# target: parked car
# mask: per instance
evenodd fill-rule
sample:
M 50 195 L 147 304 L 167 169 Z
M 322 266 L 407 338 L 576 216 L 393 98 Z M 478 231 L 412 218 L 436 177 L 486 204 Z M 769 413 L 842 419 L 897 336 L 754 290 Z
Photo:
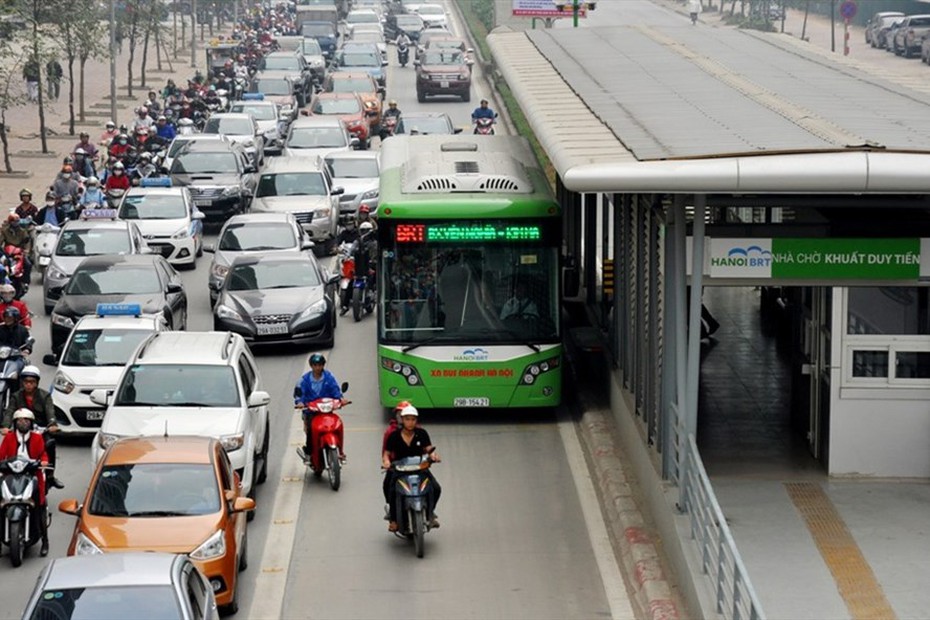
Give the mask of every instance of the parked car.
M 289 343 L 313 344 L 320 348 L 333 347 L 336 319 L 335 286 L 340 276 L 332 276 L 321 267 L 313 256 L 272 256 L 252 255 L 235 258 L 224 281 L 214 311 L 214 330 L 238 332 L 250 345 Z
M 450 95 L 459 97 L 465 102 L 469 102 L 471 97 L 471 68 L 464 54 L 456 49 L 446 49 L 432 50 L 428 49 L 422 53 L 415 62 L 416 70 L 416 88 L 418 102 L 424 103 L 429 96 L 443 96 Z
M 205 251 L 214 255 L 210 266 L 208 284 L 211 306 L 215 303 L 232 261 L 240 255 L 256 255 L 269 256 L 283 254 L 297 254 L 310 252 L 314 246 L 308 235 L 300 225 L 292 213 L 265 212 L 234 216 L 228 220 L 219 233 L 216 244 L 206 244 Z
M 923 38 L 930 33 L 930 15 L 912 15 L 905 17 L 899 27 L 895 29 L 893 43 L 893 50 L 895 54 L 908 58 L 921 52 L 921 43 Z
M 322 92 L 317 94 L 304 112 L 308 112 L 310 116 L 334 116 L 340 119 L 346 127 L 358 140 L 358 147 L 364 149 L 369 148 L 372 135 L 372 120 L 379 114 L 373 104 L 366 104 L 357 93 L 344 93 Z
M 27 620 L 83 618 L 109 619 L 126 617 L 128 609 L 135 618 L 176 618 L 180 620 L 213 620 L 218 617 L 215 598 L 212 586 L 186 554 L 142 552 L 125 552 L 114 554 L 57 558 L 52 560 L 42 569 L 22 616 Z
M 865 30 L 865 42 L 874 48 L 879 47 L 884 47 L 885 43 L 883 34 L 880 34 L 882 29 L 886 29 L 895 21 L 905 16 L 903 13 L 894 11 L 875 12 L 866 25 Z
M 67 553 L 70 557 L 113 553 L 116 557 L 127 551 L 168 551 L 186 554 L 208 581 L 222 612 L 230 615 L 238 610 L 240 584 L 239 573 L 248 566 L 246 513 L 255 510 L 255 500 L 241 495 L 240 482 L 220 442 L 210 437 L 172 436 L 169 431 L 162 437 L 128 437 L 113 443 L 99 460 L 82 503 L 74 499 L 61 501 L 59 511 L 78 517 Z M 141 615 L 141 608 L 123 607 L 123 617 L 163 617 Z M 212 389 L 213 385 L 203 385 L 203 392 Z M 146 379 L 139 387 L 150 385 Z M 186 379 L 180 386 L 189 387 Z

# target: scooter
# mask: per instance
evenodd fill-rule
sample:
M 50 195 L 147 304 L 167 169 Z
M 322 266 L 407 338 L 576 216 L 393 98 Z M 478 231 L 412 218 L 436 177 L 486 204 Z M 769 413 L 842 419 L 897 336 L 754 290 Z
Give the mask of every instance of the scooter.
M 398 529 L 394 535 L 413 541 L 417 558 L 423 558 L 425 551 L 425 534 L 431 529 L 429 516 L 432 512 L 432 490 L 429 484 L 431 478 L 420 473 L 430 468 L 431 462 L 427 454 L 421 457 L 409 457 L 392 462 L 391 469 L 395 476 L 394 484 L 395 488 L 396 513 L 398 521 Z
M 373 286 L 372 285 L 373 280 L 366 274 L 360 274 L 354 273 L 352 296 L 352 306 L 353 318 L 355 322 L 359 322 L 364 314 L 369 314 L 373 312 L 375 303 Z
M 15 289 L 15 299 L 20 299 L 25 296 L 29 289 L 29 283 L 25 276 L 26 262 L 26 257 L 21 247 L 8 244 L 4 246 L 4 252 L 7 264 L 7 275 Z
M 5 410 L 8 406 L 11 395 L 20 389 L 20 373 L 27 363 L 27 357 L 26 350 L 31 351 L 35 343 L 35 339 L 31 337 L 19 348 L 4 346 L 0 347 L 0 402 Z
M 352 401 L 344 399 L 321 398 L 295 407 L 311 417 L 308 427 L 307 445 L 311 448 L 309 458 L 300 447 L 297 452 L 302 461 L 309 467 L 317 479 L 321 478 L 324 470 L 328 473 L 329 482 L 332 490 L 338 491 L 341 484 L 341 467 L 344 461 L 343 450 L 343 442 L 344 432 L 342 420 L 336 412 Z M 348 383 L 343 383 L 341 387 L 343 394 L 348 390 Z M 299 391 L 295 389 L 295 397 L 299 397 Z
M 109 209 L 118 209 L 122 198 L 125 193 L 123 189 L 114 188 L 106 191 L 106 198 Z M 127 169 L 124 174 L 131 175 L 130 169 Z
M 60 227 L 50 223 L 44 223 L 35 229 L 36 236 L 35 243 L 36 252 L 38 257 L 37 264 L 43 279 L 46 269 L 51 261 L 51 257 L 57 244 Z
M 477 118 L 475 121 L 475 128 L 473 133 L 479 135 L 495 135 L 494 125 L 496 122 L 497 115 L 493 118 Z
M 397 46 L 398 60 L 401 67 L 406 67 L 409 61 L 409 46 L 403 43 Z
M 398 121 L 398 116 L 394 115 L 390 115 L 388 116 L 383 116 L 381 122 L 379 137 L 383 140 L 394 135 Z
M 340 311 L 343 315 L 351 306 L 355 267 L 355 261 L 352 252 L 352 244 L 346 243 L 342 243 L 339 247 L 340 272 L 341 276 L 339 283 L 339 292 Z
M 26 548 L 35 544 L 41 540 L 43 528 L 40 519 L 45 520 L 45 530 L 50 525 L 51 515 L 46 506 L 38 507 L 39 491 L 38 472 L 45 468 L 40 461 L 20 455 L 0 462 L 0 473 L 2 477 L 0 484 L 4 501 L 2 506 L 3 532 L 2 543 L 8 547 L 10 560 L 13 567 L 19 567 L 22 563 Z M 45 429 L 36 427 L 33 432 L 41 432 Z

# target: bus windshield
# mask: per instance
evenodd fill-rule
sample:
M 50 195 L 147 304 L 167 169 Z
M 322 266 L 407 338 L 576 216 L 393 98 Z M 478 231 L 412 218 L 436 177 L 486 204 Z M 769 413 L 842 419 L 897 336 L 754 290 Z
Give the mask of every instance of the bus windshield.
M 380 332 L 381 342 L 398 344 L 495 343 L 556 342 L 559 338 L 558 304 L 557 293 L 558 256 L 556 247 L 535 243 L 502 243 L 492 242 L 436 245 L 396 243 L 382 252 L 381 302 L 383 311 Z

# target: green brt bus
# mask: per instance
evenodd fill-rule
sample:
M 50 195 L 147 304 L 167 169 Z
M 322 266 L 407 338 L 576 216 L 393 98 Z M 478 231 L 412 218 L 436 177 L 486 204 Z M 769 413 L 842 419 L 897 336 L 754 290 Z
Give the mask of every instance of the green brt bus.
M 378 215 L 379 261 L 377 272 L 379 385 L 382 406 L 392 407 L 401 399 L 426 408 L 466 407 L 551 407 L 559 404 L 561 395 L 562 350 L 559 315 L 559 253 L 561 245 L 561 212 L 525 139 L 506 136 L 397 136 L 387 139 L 381 148 L 381 170 Z

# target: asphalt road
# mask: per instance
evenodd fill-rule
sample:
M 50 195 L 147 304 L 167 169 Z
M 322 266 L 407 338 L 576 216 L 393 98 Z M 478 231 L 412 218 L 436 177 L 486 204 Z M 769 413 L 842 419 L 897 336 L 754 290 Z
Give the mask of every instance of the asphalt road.
M 584 485 L 589 485 L 577 441 L 562 412 L 479 413 L 446 413 L 423 416 L 444 461 L 434 471 L 444 490 L 438 510 L 442 527 L 427 534 L 426 557 L 418 561 L 410 545 L 387 532 L 381 495 L 380 444 L 386 421 L 377 396 L 374 316 L 355 324 L 349 315 L 340 319 L 334 349 L 325 352 L 331 369 L 340 381 L 349 381 L 352 404 L 344 410 L 348 461 L 339 493 L 305 473 L 294 452 L 302 437 L 291 403 L 292 386 L 305 370 L 309 349 L 286 347 L 255 351 L 266 391 L 271 392 L 271 456 L 268 482 L 257 490 L 257 518 L 249 524 L 250 567 L 242 575 L 239 618 L 273 618 L 563 618 L 632 617 L 611 550 L 591 543 L 603 528 L 598 507 Z M 68 486 L 49 495 L 53 513 L 50 557 L 64 556 L 73 530 L 73 518 L 54 510 L 63 498 L 83 498 L 92 470 L 89 440 L 68 439 L 59 448 L 59 476 Z M 476 74 L 472 103 L 434 100 L 422 105 L 416 102 L 413 67 L 398 68 L 393 46 L 387 93 L 404 110 L 445 112 L 468 134 L 470 111 L 487 92 Z M 44 562 L 34 548 L 21 568 L 1 567 L 0 596 L 9 603 L 0 609 L 0 618 L 18 618 Z M 205 255 L 193 270 L 182 273 L 189 300 L 190 330 L 211 330 L 212 318 L 206 284 L 210 255 Z M 41 286 L 36 279 L 26 301 L 35 312 L 36 361 L 49 349 L 49 321 L 41 312 Z M 55 369 L 43 365 L 43 388 L 48 386 Z

